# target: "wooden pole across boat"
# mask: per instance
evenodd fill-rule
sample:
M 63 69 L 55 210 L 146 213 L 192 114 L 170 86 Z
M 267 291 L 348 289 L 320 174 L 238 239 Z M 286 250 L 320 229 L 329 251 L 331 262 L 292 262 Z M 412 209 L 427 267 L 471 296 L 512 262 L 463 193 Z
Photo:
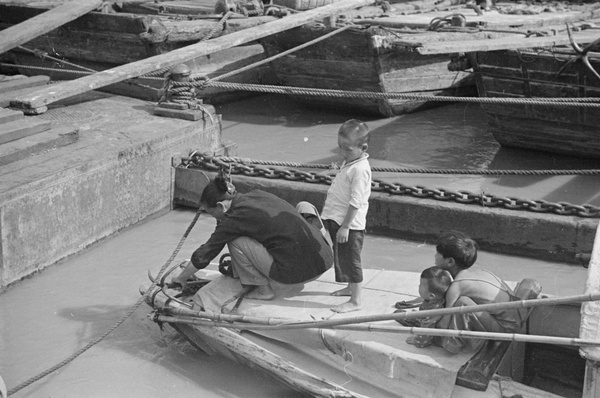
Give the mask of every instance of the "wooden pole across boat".
M 444 42 L 421 43 L 416 49 L 417 52 L 424 55 L 447 54 L 465 52 L 508 50 L 512 50 L 528 48 L 533 48 L 550 47 L 570 44 L 570 38 L 565 34 L 558 36 L 533 37 L 513 36 L 494 39 L 474 40 L 459 40 Z M 579 44 L 583 44 L 590 43 L 600 38 L 600 33 L 596 30 L 586 31 L 573 33 L 573 39 Z
M 0 54 L 29 41 L 41 35 L 49 32 L 88 13 L 93 10 L 98 8 L 103 4 L 103 0 L 78 0 L 76 1 L 68 1 L 63 4 L 56 7 L 7 29 L 0 31 Z
M 409 327 L 365 324 L 359 325 L 342 325 L 322 328 L 341 330 L 411 334 L 416 335 L 424 335 L 446 337 L 453 337 L 510 341 L 584 347 L 584 346 L 595 347 L 600 347 L 600 341 L 573 338 L 550 336 L 521 334 L 513 333 L 500 333 L 445 329 Z M 230 329 L 253 330 L 278 330 L 284 329 L 292 324 L 281 324 L 281 328 L 263 324 L 238 323 L 214 322 L 206 320 L 194 318 L 162 315 L 158 315 L 155 321 L 170 323 L 177 323 L 208 327 L 221 327 Z
M 319 20 L 346 10 L 356 8 L 374 3 L 374 0 L 343 0 L 331 4 L 288 16 L 262 25 L 229 34 L 213 39 L 188 46 L 169 52 L 103 71 L 74 80 L 53 85 L 17 98 L 11 102 L 11 107 L 30 109 L 29 113 L 42 113 L 46 111 L 48 105 L 62 99 L 96 89 L 128 79 L 134 78 L 148 73 L 192 60 L 198 57 L 210 54 L 257 40 L 264 37 L 300 26 L 312 21 Z
M 509 302 L 455 307 L 429 310 L 413 311 L 332 319 L 319 321 L 296 321 L 284 318 L 252 317 L 234 314 L 216 314 L 200 311 L 195 311 L 182 308 L 164 308 L 167 312 L 192 318 L 203 319 L 209 319 L 215 321 L 236 322 L 251 321 L 256 324 L 272 325 L 273 329 L 321 328 L 352 324 L 384 321 L 422 318 L 430 316 L 439 316 L 487 311 L 487 312 L 514 309 L 528 308 L 546 306 L 553 306 L 563 304 L 573 304 L 600 300 L 600 293 L 579 295 L 515 301 Z

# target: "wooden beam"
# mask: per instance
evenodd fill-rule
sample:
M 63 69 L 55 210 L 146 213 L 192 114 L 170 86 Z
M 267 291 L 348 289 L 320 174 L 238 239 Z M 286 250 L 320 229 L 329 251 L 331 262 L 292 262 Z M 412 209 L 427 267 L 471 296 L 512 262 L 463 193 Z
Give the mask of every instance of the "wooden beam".
M 312 21 L 321 19 L 346 10 L 372 4 L 375 0 L 344 0 L 321 7 L 289 16 L 278 20 L 206 41 L 201 42 L 166 53 L 103 71 L 71 81 L 60 83 L 25 96 L 16 98 L 10 106 L 28 109 L 40 109 L 36 113 L 44 112 L 47 105 L 62 99 L 66 98 L 128 79 L 140 76 L 144 74 L 191 60 L 195 58 L 254 41 L 264 37 L 300 26 Z
M 102 0 L 79 0 L 75 1 L 68 1 L 61 5 L 16 25 L 0 31 L 0 54 L 29 41 L 41 35 L 49 32 L 101 6 L 103 2 Z
M 447 54 L 465 52 L 490 51 L 543 47 L 550 47 L 554 45 L 570 45 L 569 37 L 565 34 L 560 36 L 536 37 L 527 38 L 522 35 L 506 37 L 494 39 L 455 41 L 451 42 L 423 43 L 421 47 L 416 48 L 417 52 L 424 55 Z M 600 38 L 598 31 L 583 31 L 573 33 L 573 37 L 576 43 L 581 44 L 590 43 Z

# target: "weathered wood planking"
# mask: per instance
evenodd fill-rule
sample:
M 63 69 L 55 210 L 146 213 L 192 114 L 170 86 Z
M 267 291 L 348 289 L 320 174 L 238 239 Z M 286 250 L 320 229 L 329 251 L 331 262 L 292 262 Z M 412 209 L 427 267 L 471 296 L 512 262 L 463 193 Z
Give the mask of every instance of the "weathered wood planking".
M 15 162 L 33 156 L 38 155 L 75 142 L 79 139 L 78 129 L 73 127 L 61 127 L 53 129 L 0 145 L 0 166 Z
M 48 83 L 50 77 L 41 75 L 37 76 L 24 78 L 13 79 L 5 81 L 0 81 L 0 94 L 22 89 L 44 85 Z
M 97 32 L 108 32 L 138 34 L 146 33 L 149 29 L 159 18 L 153 16 L 115 13 L 90 12 L 63 25 L 63 27 L 69 30 L 87 30 Z M 28 7 L 8 4 L 0 4 L 0 22 L 11 25 L 19 24 L 25 21 L 41 15 L 48 11 L 43 8 Z
M 467 52 L 492 51 L 527 48 L 548 47 L 571 44 L 566 33 L 559 36 L 535 37 L 526 38 L 522 35 L 511 37 L 492 39 L 434 43 L 422 43 L 422 46 L 415 49 L 422 55 L 444 54 Z M 588 31 L 574 32 L 573 37 L 576 42 L 580 44 L 590 43 L 600 38 L 600 33 L 596 30 Z
M 71 1 L 43 13 L 20 24 L 4 30 L 0 32 L 0 54 L 27 42 L 32 39 L 40 35 L 55 29 L 60 26 L 81 16 L 101 6 L 103 2 L 102 0 L 80 0 L 76 1 Z
M 48 130 L 51 128 L 51 122 L 47 121 L 36 121 L 29 119 L 20 119 L 3 124 L 0 133 L 0 144 L 2 144 L 13 141 Z
M 13 106 L 33 109 L 40 108 L 36 111 L 45 111 L 46 105 L 62 99 L 111 84 L 146 74 L 150 72 L 172 66 L 208 54 L 254 41 L 263 37 L 300 26 L 311 21 L 320 19 L 345 10 L 371 4 L 374 0 L 344 0 L 339 2 L 301 13 L 296 14 L 271 22 L 204 42 L 195 44 L 174 51 L 101 72 L 72 81 L 58 84 L 47 90 L 41 90 L 29 96 L 18 98 L 13 102 Z

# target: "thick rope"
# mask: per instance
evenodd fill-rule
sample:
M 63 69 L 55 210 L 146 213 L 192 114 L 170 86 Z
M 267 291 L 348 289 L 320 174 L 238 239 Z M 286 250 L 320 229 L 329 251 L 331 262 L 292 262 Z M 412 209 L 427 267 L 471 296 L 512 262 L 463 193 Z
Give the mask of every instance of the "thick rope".
M 240 90 L 276 94 L 318 96 L 341 98 L 375 99 L 379 100 L 392 99 L 443 102 L 463 102 L 493 104 L 509 104 L 532 105 L 561 106 L 572 107 L 600 108 L 600 97 L 574 98 L 521 98 L 469 97 L 441 96 L 423 95 L 418 94 L 402 93 L 363 92 L 299 87 L 234 83 L 209 81 L 206 85 L 219 88 L 231 90 Z M 186 85 L 193 85 L 201 88 L 206 83 L 184 83 L 178 82 L 173 86 Z
M 552 175 L 556 176 L 569 175 L 600 175 L 600 169 L 578 170 L 483 170 L 461 169 L 435 169 L 413 168 L 401 168 L 379 167 L 371 166 L 372 172 L 416 173 L 414 174 L 448 174 L 471 175 Z M 248 158 L 218 156 L 219 161 L 231 163 L 254 164 L 289 167 L 296 168 L 331 169 L 333 164 L 300 163 L 292 162 L 271 161 L 250 159 Z
M 44 371 L 24 382 L 13 388 L 8 391 L 8 396 L 14 394 L 24 388 L 63 367 L 72 361 L 92 347 L 100 342 L 105 338 L 129 318 L 139 307 L 145 300 L 151 291 L 161 279 L 162 275 L 170 264 L 174 259 L 180 250 L 189 234 L 195 225 L 202 211 L 199 209 L 188 228 L 185 232 L 173 253 L 164 265 L 163 265 L 154 281 L 146 292 L 127 312 L 123 317 L 99 337 L 86 345 L 64 360 Z

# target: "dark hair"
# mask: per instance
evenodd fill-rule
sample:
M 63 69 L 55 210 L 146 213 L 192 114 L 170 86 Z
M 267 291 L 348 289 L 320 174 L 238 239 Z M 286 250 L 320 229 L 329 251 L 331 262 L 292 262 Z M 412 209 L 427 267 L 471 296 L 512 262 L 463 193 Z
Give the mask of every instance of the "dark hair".
M 429 291 L 437 296 L 443 297 L 452 282 L 452 277 L 450 273 L 446 270 L 440 267 L 435 266 L 426 269 L 422 272 L 420 277 L 423 279 L 427 279 L 428 283 L 428 287 Z
M 478 248 L 477 243 L 466 235 L 457 231 L 452 231 L 441 236 L 438 240 L 436 246 L 436 250 L 445 258 L 453 258 L 457 266 L 464 269 L 470 268 L 476 262 Z
M 350 119 L 342 124 L 339 130 L 338 134 L 345 138 L 350 139 L 358 146 L 362 146 L 364 144 L 368 144 L 370 140 L 370 131 L 367 125 L 363 122 L 359 120 L 354 119 Z
M 216 207 L 218 202 L 225 200 L 231 199 L 236 195 L 236 190 L 229 177 L 220 172 L 204 189 L 201 196 L 200 201 L 201 204 L 206 204 L 210 208 Z

